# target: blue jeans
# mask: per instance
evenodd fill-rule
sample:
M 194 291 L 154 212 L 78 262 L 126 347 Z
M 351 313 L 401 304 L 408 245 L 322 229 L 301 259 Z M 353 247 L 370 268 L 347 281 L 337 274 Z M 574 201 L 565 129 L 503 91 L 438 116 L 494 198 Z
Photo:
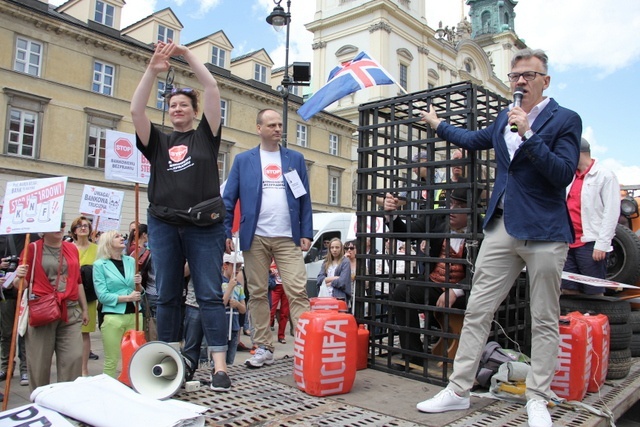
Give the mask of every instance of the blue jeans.
M 183 353 L 194 362 L 195 362 L 197 367 L 200 360 L 200 351 L 204 332 L 202 326 L 200 311 L 197 307 L 186 305 L 185 310 L 184 325 L 183 329 L 184 333 L 184 338 Z M 207 355 L 208 360 L 211 355 Z
M 211 352 L 227 352 L 227 332 L 225 328 L 225 308 L 222 301 L 223 293 L 221 288 L 222 278 L 221 271 L 225 240 L 224 225 L 220 223 L 205 227 L 190 225 L 177 226 L 166 223 L 148 214 L 149 245 L 153 252 L 152 262 L 156 273 L 156 285 L 158 293 L 157 310 L 157 320 L 158 340 L 168 342 L 180 342 L 180 331 L 182 323 L 181 309 L 184 284 L 184 262 L 188 260 L 197 301 L 199 305 L 202 318 L 202 328 Z
M 200 351 L 202 340 L 204 336 L 202 328 L 200 309 L 187 305 L 185 310 L 184 329 L 184 338 L 183 353 L 189 357 L 193 361 L 195 361 L 197 366 L 200 359 Z M 226 354 L 226 363 L 229 365 L 233 364 L 236 354 L 239 337 L 239 331 L 232 331 L 231 340 L 228 341 L 228 348 Z M 226 329 L 227 337 L 228 339 L 228 330 Z M 228 329 L 228 323 L 226 324 Z

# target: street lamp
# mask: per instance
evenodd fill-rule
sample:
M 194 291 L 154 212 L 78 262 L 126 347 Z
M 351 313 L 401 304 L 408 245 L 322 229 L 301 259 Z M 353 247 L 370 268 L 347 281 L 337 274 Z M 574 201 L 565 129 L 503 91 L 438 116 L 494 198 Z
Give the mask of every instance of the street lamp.
M 294 63 L 294 74 L 292 79 L 289 73 L 289 52 L 290 26 L 291 16 L 290 11 L 291 1 L 287 0 L 287 8 L 286 12 L 280 4 L 283 0 L 273 0 L 276 5 L 271 13 L 266 19 L 267 23 L 273 26 L 276 31 L 280 32 L 285 25 L 286 27 L 285 58 L 284 74 L 281 84 L 277 89 L 280 93 L 283 99 L 283 110 L 282 117 L 283 121 L 282 142 L 283 146 L 287 147 L 288 98 L 290 91 L 290 86 L 308 86 L 310 78 L 310 63 Z

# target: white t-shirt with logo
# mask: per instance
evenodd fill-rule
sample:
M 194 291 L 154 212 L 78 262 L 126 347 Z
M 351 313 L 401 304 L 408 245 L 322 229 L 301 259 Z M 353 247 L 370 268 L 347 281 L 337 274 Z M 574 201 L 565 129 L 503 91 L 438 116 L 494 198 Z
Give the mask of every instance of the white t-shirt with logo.
M 290 216 L 285 187 L 286 184 L 284 178 L 281 163 L 280 151 L 271 152 L 271 151 L 260 150 L 261 165 L 262 171 L 262 196 L 261 207 L 255 234 L 266 237 L 292 237 Z

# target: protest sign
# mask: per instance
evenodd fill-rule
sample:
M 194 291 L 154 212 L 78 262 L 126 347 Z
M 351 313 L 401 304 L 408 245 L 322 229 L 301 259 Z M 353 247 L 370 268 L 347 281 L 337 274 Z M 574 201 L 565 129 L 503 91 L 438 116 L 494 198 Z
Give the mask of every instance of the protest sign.
M 101 187 L 85 185 L 84 187 L 79 209 L 80 213 L 98 216 L 105 216 L 111 218 L 119 218 L 121 214 L 121 210 L 124 198 L 124 192 Z
M 112 180 L 148 184 L 150 175 L 150 164 L 148 161 L 136 147 L 134 134 L 120 132 L 111 130 L 106 130 L 105 158 L 105 178 Z
M 67 181 L 67 177 L 54 177 L 50 178 L 8 182 L 6 188 L 0 228 L 2 234 L 17 234 L 59 231 L 63 214 L 63 207 Z

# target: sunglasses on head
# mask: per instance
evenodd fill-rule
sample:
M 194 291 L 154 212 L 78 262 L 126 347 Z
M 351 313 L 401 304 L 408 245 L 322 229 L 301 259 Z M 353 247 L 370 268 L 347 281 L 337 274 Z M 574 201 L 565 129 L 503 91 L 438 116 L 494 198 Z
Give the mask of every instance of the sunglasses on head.
M 189 94 L 194 92 L 194 89 L 186 87 L 184 88 L 173 88 L 170 93 L 171 95 L 182 94 Z

